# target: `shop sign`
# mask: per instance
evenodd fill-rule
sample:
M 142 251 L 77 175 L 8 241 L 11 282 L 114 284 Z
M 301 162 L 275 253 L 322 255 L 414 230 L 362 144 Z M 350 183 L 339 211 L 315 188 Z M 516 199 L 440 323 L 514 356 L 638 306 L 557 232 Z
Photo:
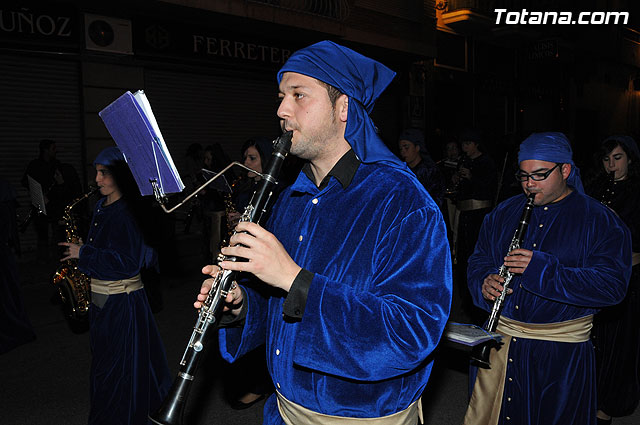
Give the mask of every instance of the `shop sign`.
M 280 45 L 279 41 L 256 37 L 246 34 L 235 33 L 221 29 L 215 30 L 208 28 L 196 28 L 172 22 L 153 22 L 141 20 L 134 20 L 134 26 L 135 53 L 144 55 L 186 57 L 198 60 L 216 61 L 236 63 L 240 62 L 251 63 L 259 63 L 267 65 L 280 67 L 299 46 L 292 47 Z
M 0 6 L 0 40 L 4 46 L 20 46 L 24 45 L 35 46 L 54 46 L 77 47 L 79 38 L 77 11 L 71 6 L 67 4 L 53 4 L 39 6 L 17 5 L 12 7 Z

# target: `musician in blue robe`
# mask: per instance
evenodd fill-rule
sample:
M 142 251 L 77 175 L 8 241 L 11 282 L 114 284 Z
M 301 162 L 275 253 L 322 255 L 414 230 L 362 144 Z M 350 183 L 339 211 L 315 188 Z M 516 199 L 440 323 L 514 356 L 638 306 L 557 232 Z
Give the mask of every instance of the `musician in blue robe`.
M 91 303 L 89 311 L 91 351 L 92 355 L 90 384 L 91 400 L 89 424 L 122 424 L 135 425 L 150 424 L 148 414 L 158 408 L 171 386 L 171 378 L 164 347 L 151 310 L 140 276 L 142 267 L 156 267 L 157 259 L 155 251 L 146 244 L 142 229 L 143 217 L 139 217 L 137 188 L 122 154 L 118 148 L 112 147 L 102 151 L 94 162 L 97 174 L 96 181 L 103 196 L 96 204 L 88 236 L 83 244 L 59 243 L 67 248 L 65 260 L 69 258 L 78 258 L 78 268 L 84 273 L 91 277 Z
M 519 154 L 519 170 L 516 177 L 521 183 L 524 193 L 508 199 L 499 205 L 485 218 L 474 253 L 469 259 L 468 276 L 469 289 L 477 306 L 489 311 L 503 287 L 504 278 L 497 273 L 504 263 L 516 276 L 511 282 L 497 329 L 503 336 L 504 345 L 498 350 L 491 350 L 491 369 L 471 369 L 472 394 L 464 423 L 468 425 L 513 423 L 522 425 L 585 424 L 595 425 L 597 405 L 594 349 L 589 337 L 594 314 L 602 308 L 619 303 L 624 298 L 631 271 L 631 240 L 629 230 L 614 212 L 584 194 L 578 169 L 573 162 L 571 147 L 563 133 L 534 133 L 521 144 Z M 526 195 L 535 193 L 534 209 L 521 248 L 507 251 L 526 202 Z
M 249 271 L 273 289 L 272 295 L 265 299 L 249 288 L 233 288 L 227 297 L 232 313 L 244 321 L 242 327 L 222 329 L 219 340 L 222 356 L 231 362 L 266 340 L 267 364 L 277 392 L 265 403 L 264 424 L 326 423 L 328 417 L 352 423 L 352 418 L 375 418 L 383 424 L 416 424 L 421 413 L 419 400 L 430 376 L 433 360 L 430 356 L 440 339 L 451 307 L 451 262 L 444 220 L 436 204 L 406 165 L 386 148 L 369 117 L 374 102 L 396 74 L 379 63 L 335 43 L 323 41 L 294 53 L 278 74 L 281 103 L 278 112 L 283 130 L 294 130 L 291 153 L 308 161 L 292 186 L 281 193 L 268 224 L 268 231 L 254 223 L 240 222 L 236 232 L 224 254 L 248 258 L 250 262 L 221 262 L 222 269 Z M 195 306 L 199 308 L 211 283 L 206 280 Z M 217 266 L 210 266 L 203 271 L 216 275 Z

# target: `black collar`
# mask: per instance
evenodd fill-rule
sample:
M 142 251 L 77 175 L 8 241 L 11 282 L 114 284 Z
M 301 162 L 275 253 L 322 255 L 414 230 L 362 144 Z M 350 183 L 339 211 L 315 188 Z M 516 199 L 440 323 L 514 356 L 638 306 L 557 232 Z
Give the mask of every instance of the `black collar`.
M 318 187 L 321 190 L 325 188 L 328 184 L 331 176 L 334 176 L 341 184 L 346 189 L 350 184 L 360 164 L 360 161 L 353 150 L 351 149 L 343 155 L 325 177 Z M 309 162 L 303 166 L 302 170 L 311 181 L 315 181 Z

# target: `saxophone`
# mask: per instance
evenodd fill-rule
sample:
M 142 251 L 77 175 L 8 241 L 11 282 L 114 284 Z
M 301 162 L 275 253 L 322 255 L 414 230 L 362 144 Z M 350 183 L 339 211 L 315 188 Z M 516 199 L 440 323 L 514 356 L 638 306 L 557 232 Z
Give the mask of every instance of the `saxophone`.
M 220 243 L 220 247 L 227 246 L 232 235 L 235 227 L 229 220 L 229 215 L 232 213 L 237 212 L 237 209 L 232 199 L 233 193 L 237 190 L 240 185 L 244 183 L 245 178 L 244 176 L 240 176 L 233 181 L 229 186 L 231 190 L 223 194 L 223 200 L 225 208 L 224 226 L 226 231 L 224 237 L 221 237 Z
M 79 270 L 77 266 L 78 259 L 67 259 L 57 269 L 53 275 L 51 280 L 53 285 L 57 288 L 61 298 L 65 315 L 75 321 L 82 321 L 86 318 L 90 301 L 90 278 Z M 100 188 L 93 188 L 88 192 L 75 200 L 65 208 L 62 218 L 65 226 L 66 242 L 77 244 L 80 242 L 76 220 L 71 211 L 76 205 L 98 191 Z

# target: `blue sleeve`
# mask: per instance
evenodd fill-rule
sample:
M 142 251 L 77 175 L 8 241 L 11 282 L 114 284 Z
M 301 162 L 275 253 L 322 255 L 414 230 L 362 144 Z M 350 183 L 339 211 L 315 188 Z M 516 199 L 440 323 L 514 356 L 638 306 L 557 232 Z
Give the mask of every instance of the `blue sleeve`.
M 231 363 L 240 357 L 265 343 L 266 339 L 266 326 L 267 322 L 268 300 L 250 288 L 242 286 L 247 310 L 244 326 L 240 327 L 232 327 L 220 329 L 219 336 L 219 347 L 221 355 L 225 360 Z
M 497 261 L 495 257 L 497 242 L 491 239 L 493 234 L 495 236 L 495 228 L 494 224 L 495 218 L 495 213 L 493 212 L 484 217 L 483 223 L 481 227 L 474 251 L 468 260 L 467 275 L 467 284 L 473 301 L 476 306 L 487 311 L 492 310 L 493 302 L 485 299 L 482 294 L 482 285 L 485 277 L 498 272 L 502 262 Z M 506 253 L 505 251 L 500 258 L 500 261 Z
M 627 291 L 628 282 L 631 274 L 631 241 L 629 229 L 619 220 L 610 220 L 592 231 L 593 236 L 588 244 L 590 251 L 583 264 L 579 267 L 571 267 L 561 264 L 557 257 L 546 252 L 534 251 L 531 261 L 522 276 L 521 284 L 523 288 L 539 296 L 559 302 L 581 306 L 600 307 L 617 304 L 623 300 Z M 569 240 L 566 246 L 570 247 Z
M 450 311 L 452 284 L 450 253 L 442 215 L 433 209 L 423 208 L 410 214 L 380 237 L 372 262 L 373 275 L 361 277 L 372 280 L 369 291 L 359 291 L 350 286 L 315 273 L 298 333 L 299 341 L 314 341 L 309 344 L 297 344 L 294 355 L 296 365 L 323 373 L 359 380 L 381 380 L 402 375 L 418 367 L 435 348 L 440 339 Z

